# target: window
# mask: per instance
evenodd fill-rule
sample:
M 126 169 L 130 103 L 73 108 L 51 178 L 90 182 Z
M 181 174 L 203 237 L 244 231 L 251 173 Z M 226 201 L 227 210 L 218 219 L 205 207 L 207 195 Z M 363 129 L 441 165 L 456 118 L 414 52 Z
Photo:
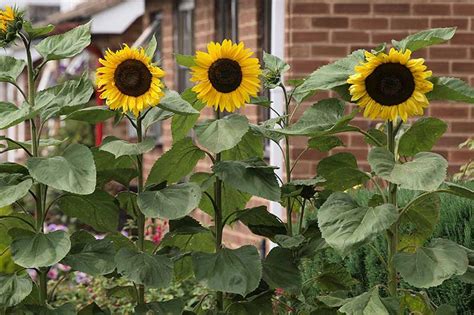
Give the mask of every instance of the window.
M 194 0 L 181 0 L 178 5 L 176 11 L 176 47 L 175 51 L 180 54 L 190 55 L 194 55 L 194 32 L 193 28 L 194 24 Z M 177 89 L 180 93 L 190 86 L 190 73 L 189 69 L 181 65 L 177 65 Z
M 221 41 L 225 39 L 230 39 L 235 42 L 238 41 L 238 0 L 216 0 L 215 4 L 216 14 L 215 18 L 216 40 Z

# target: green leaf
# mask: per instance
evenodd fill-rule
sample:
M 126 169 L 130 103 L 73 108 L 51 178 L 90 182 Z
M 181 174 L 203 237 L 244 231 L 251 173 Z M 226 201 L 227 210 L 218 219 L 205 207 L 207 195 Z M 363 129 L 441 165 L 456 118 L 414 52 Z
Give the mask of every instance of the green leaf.
M 231 114 L 220 119 L 212 121 L 206 121 L 195 126 L 195 130 L 198 142 L 213 153 L 219 153 L 223 151 L 228 150 L 236 146 L 241 140 L 246 133 L 249 127 L 248 121 L 246 117 L 238 114 Z
M 165 288 L 170 284 L 172 277 L 172 263 L 170 259 L 162 255 L 154 255 L 133 250 L 126 248 L 122 248 L 115 257 L 115 259 L 117 266 L 117 271 L 130 281 L 133 281 L 138 284 L 142 284 L 148 287 L 157 288 Z
M 387 136 L 384 131 L 378 129 L 372 128 L 371 128 L 367 130 L 367 134 L 368 134 L 377 140 L 377 142 L 373 140 L 373 139 L 366 135 L 364 137 L 365 141 L 370 145 L 375 146 L 386 146 L 387 144 Z
M 157 47 L 157 41 L 154 33 L 153 35 L 149 42 L 145 48 L 145 53 L 148 57 L 153 58 L 154 55 Z
M 151 170 L 147 179 L 147 185 L 156 184 L 166 181 L 169 183 L 173 183 L 178 181 L 189 174 L 194 168 L 200 159 L 204 158 L 205 153 L 194 144 L 191 138 L 186 137 L 173 145 L 170 150 L 165 153 L 156 161 Z
M 115 199 L 107 193 L 97 189 L 95 192 L 89 195 L 66 195 L 59 199 L 58 202 L 59 209 L 70 217 L 74 217 L 91 226 L 96 230 L 102 232 L 112 232 L 117 230 L 118 226 L 120 209 Z
M 171 126 L 171 130 L 174 143 L 179 141 L 188 135 L 191 130 L 199 118 L 201 114 L 193 114 L 191 115 L 175 115 L 172 119 Z M 197 99 L 196 93 L 189 88 L 182 92 L 181 97 L 188 102 L 199 112 L 205 107 L 204 103 Z
M 42 40 L 35 48 L 40 54 L 44 58 L 47 60 L 57 60 L 74 57 L 85 49 L 90 44 L 91 38 L 90 30 L 91 22 L 77 27 L 63 34 L 50 36 Z
M 92 303 L 80 309 L 77 315 L 109 315 L 111 314 L 109 310 L 106 308 L 107 309 L 102 309 L 94 302 L 92 302 Z
M 222 160 L 243 160 L 256 157 L 264 159 L 264 152 L 263 137 L 251 130 L 249 130 L 242 138 L 240 142 L 236 146 L 231 149 L 222 152 Z
M 263 279 L 272 289 L 281 288 L 292 293 L 297 294 L 300 292 L 302 283 L 301 274 L 293 258 L 293 254 L 291 250 L 279 247 L 275 247 L 268 254 L 263 263 Z
M 127 191 L 122 191 L 117 194 L 116 198 L 119 203 L 119 207 L 127 212 L 128 215 L 135 219 L 137 218 L 136 212 L 138 208 L 137 201 L 137 195 L 135 192 Z
M 37 181 L 56 189 L 83 195 L 91 194 L 95 190 L 96 180 L 96 170 L 92 154 L 86 146 L 78 144 L 71 144 L 64 152 L 62 156 L 48 157 L 40 158 L 34 157 L 30 157 L 27 162 L 27 167 L 32 177 Z
M 176 298 L 176 299 L 165 301 L 148 303 L 136 306 L 134 314 L 141 315 L 155 314 L 166 315 L 171 315 L 182 314 L 185 307 L 185 303 L 182 299 Z
M 449 77 L 434 77 L 430 79 L 433 83 L 433 90 L 427 94 L 428 100 L 445 100 L 463 102 L 470 103 L 474 103 L 474 90 L 471 86 L 461 79 Z
M 415 293 L 410 293 L 406 292 L 402 295 L 401 300 L 402 305 L 406 305 L 406 308 L 413 314 L 434 315 L 434 311 L 430 304 L 431 304 L 429 299 L 425 292 Z
M 263 160 L 257 159 L 248 159 L 250 160 L 238 161 L 225 161 L 217 162 L 213 167 L 214 173 L 225 183 L 238 190 L 273 201 L 280 201 L 280 188 L 275 174 L 274 173 L 274 167 L 267 166 Z
M 30 277 L 26 274 L 19 275 L 15 273 L 11 274 L 5 275 L 0 274 L 0 307 L 9 307 L 17 305 L 21 302 L 29 295 L 32 290 L 32 282 Z
M 279 142 L 280 140 L 284 138 L 284 135 L 280 133 L 279 134 L 275 128 L 275 125 L 282 121 L 283 117 L 276 117 L 263 122 L 258 125 L 252 124 L 249 125 L 251 131 L 275 142 Z
M 0 82 L 5 82 L 16 83 L 16 80 L 23 71 L 26 65 L 24 61 L 8 56 L 0 56 Z
M 237 212 L 232 222 L 240 221 L 248 227 L 254 234 L 259 235 L 266 237 L 271 238 L 278 234 L 286 234 L 286 228 L 285 224 L 280 221 L 279 218 L 269 212 L 265 206 L 254 207 L 256 208 L 245 209 Z
M 8 151 L 13 150 L 22 149 L 21 145 L 22 146 L 29 150 L 31 153 L 32 149 L 32 144 L 31 140 L 23 141 L 25 142 L 19 141 L 15 141 L 12 139 L 4 136 L 0 136 L 0 140 L 5 141 L 7 146 L 4 150 L 4 151 Z M 55 138 L 51 138 L 49 139 L 40 139 L 38 145 L 39 148 L 47 147 L 52 146 L 58 146 L 63 143 L 64 143 L 66 139 L 62 140 L 54 139 Z
M 267 291 L 253 295 L 241 301 L 235 302 L 229 305 L 227 310 L 228 314 L 237 315 L 246 315 L 250 314 L 267 315 L 274 315 L 273 306 L 273 292 Z
M 389 204 L 385 204 L 376 207 L 360 206 L 350 195 L 341 192 L 337 192 L 332 194 L 320 208 L 317 215 L 320 229 L 323 237 L 328 244 L 343 255 L 347 255 L 349 251 L 355 249 L 370 240 L 375 236 L 389 228 L 398 218 L 398 212 L 395 206 Z
M 11 205 L 11 204 L 27 195 L 29 190 L 33 184 L 32 180 L 28 178 L 24 178 L 24 175 L 20 174 L 0 174 L 0 208 Z
M 468 188 L 454 183 L 446 182 L 445 184 L 447 185 L 451 193 L 459 196 L 462 197 L 470 199 L 474 199 L 474 191 Z
M 332 292 L 340 290 L 350 290 L 351 286 L 357 284 L 357 280 L 353 279 L 350 273 L 343 265 L 336 263 L 323 263 L 321 270 L 319 270 L 314 278 L 314 282 L 320 290 L 328 292 Z
M 353 298 L 346 300 L 346 302 L 340 309 L 339 307 L 339 312 L 346 314 L 353 315 L 388 315 L 390 314 L 379 296 L 378 287 L 376 287 L 367 292 Z
M 97 172 L 97 178 L 98 186 L 102 186 L 109 181 L 114 180 L 120 183 L 125 186 L 127 186 L 131 180 L 137 176 L 136 166 L 134 165 L 134 161 L 128 156 L 124 156 L 117 159 L 116 160 L 114 155 L 110 153 L 105 151 L 101 151 L 96 148 L 92 149 Z
M 351 114 L 344 116 L 345 102 L 338 99 L 332 98 L 319 101 L 306 110 L 295 124 L 291 125 L 287 128 L 281 129 L 275 129 L 275 131 L 286 135 L 303 136 L 309 136 L 313 137 L 318 136 L 335 134 L 340 132 L 349 131 L 357 131 L 356 127 L 347 126 L 348 124 L 358 111 L 353 111 Z
M 30 39 L 34 39 L 45 36 L 54 30 L 54 25 L 50 24 L 40 27 L 33 27 L 30 21 L 24 21 L 23 26 L 23 28 L 27 33 Z
M 378 147 L 371 150 L 368 156 L 368 161 L 373 171 L 380 177 L 393 183 L 398 184 L 401 188 L 414 190 L 431 191 L 436 190 L 445 179 L 448 163 L 441 155 L 429 152 L 422 152 L 415 155 L 413 160 L 403 164 L 395 163 L 394 155 L 384 148 Z
M 107 120 L 115 116 L 115 112 L 110 110 L 109 110 L 107 106 L 93 106 L 89 107 L 75 111 L 68 115 L 63 119 L 68 120 L 74 120 L 87 122 L 91 124 L 96 124 Z
M 200 112 L 193 107 L 189 102 L 185 100 L 175 91 L 165 90 L 165 95 L 160 101 L 158 106 L 164 109 L 177 114 L 186 115 L 199 114 Z
M 252 104 L 261 106 L 266 107 L 270 107 L 272 102 L 272 101 L 267 98 L 268 97 L 260 96 L 254 96 L 256 97 L 251 97 L 250 100 L 249 104 Z
M 278 57 L 268 53 L 264 52 L 263 55 L 263 61 L 266 69 L 276 73 L 282 74 L 290 69 L 290 66 L 283 60 Z
M 143 141 L 138 143 L 134 143 L 128 142 L 124 140 L 119 139 L 113 136 L 107 136 L 103 141 L 103 143 L 99 149 L 99 150 L 108 152 L 112 154 L 117 158 L 124 156 L 133 156 L 143 154 L 148 152 L 152 150 L 155 146 L 155 140 L 152 138 L 147 138 Z
M 190 68 L 194 66 L 196 66 L 195 59 L 196 58 L 192 55 L 175 54 L 175 57 L 177 64 L 185 67 Z
M 159 191 L 146 191 L 138 195 L 137 202 L 141 212 L 148 217 L 170 219 L 175 219 L 183 217 L 193 210 L 198 207 L 201 196 L 201 190 L 199 185 L 195 183 L 185 183 L 169 186 Z
M 457 313 L 456 307 L 453 306 L 448 304 L 441 304 L 437 309 L 435 314 L 438 315 L 456 315 Z
M 404 212 L 400 219 L 401 231 L 398 247 L 400 251 L 407 251 L 414 252 L 418 247 L 423 245 L 426 240 L 431 236 L 439 220 L 440 210 L 440 199 L 438 194 L 430 193 L 426 198 L 418 199 L 410 206 L 409 210 Z
M 308 147 L 314 149 L 315 149 L 321 152 L 325 152 L 329 151 L 335 147 L 344 146 L 344 143 L 338 137 L 334 136 L 331 136 L 323 135 L 321 136 L 317 136 L 310 139 L 309 139 L 308 143 Z
M 11 174 L 16 173 L 26 175 L 28 175 L 28 171 L 27 168 L 20 164 L 8 162 L 3 162 L 5 163 L 0 163 L 0 173 L 6 173 Z
M 305 240 L 304 236 L 299 234 L 299 235 L 292 236 L 284 235 L 276 235 L 275 238 L 275 242 L 283 248 L 290 249 L 295 249 L 301 246 Z
M 406 282 L 411 285 L 420 288 L 427 288 L 437 286 L 446 280 L 456 275 L 461 275 L 466 272 L 468 265 L 468 261 L 466 253 L 462 248 L 452 241 L 443 239 L 433 239 L 428 247 L 419 247 L 415 253 L 399 252 L 394 256 L 393 261 L 396 268 Z
M 405 156 L 413 156 L 419 152 L 430 151 L 438 140 L 447 130 L 447 124 L 442 120 L 432 117 L 423 117 L 416 121 L 409 129 L 404 132 L 400 138 L 398 148 L 398 154 Z
M 355 51 L 346 57 L 335 62 L 321 67 L 315 71 L 305 80 L 303 84 L 296 88 L 293 97 L 298 104 L 317 90 L 328 90 L 340 86 L 346 85 L 348 77 L 355 73 L 354 67 L 365 60 L 364 54 L 364 50 L 360 49 Z
M 155 107 L 150 108 L 147 112 L 146 116 L 143 118 L 142 123 L 143 130 L 147 130 L 154 124 L 160 121 L 162 121 L 174 116 L 175 115 L 174 113 L 155 106 Z
M 59 262 L 64 258 L 71 248 L 71 243 L 68 235 L 63 231 L 57 231 L 46 234 L 40 233 L 36 233 L 31 231 L 20 229 L 12 229 L 9 233 L 13 239 L 11 247 L 12 256 L 16 264 L 26 268 L 30 268 L 47 267 Z
M 41 110 L 40 116 L 43 121 L 58 115 L 67 115 L 83 106 L 89 102 L 94 91 L 93 85 L 86 75 L 84 74 L 81 78 L 67 81 L 58 85 L 52 87 L 38 92 L 34 109 L 37 110 Z
M 6 129 L 17 124 L 33 117 L 37 114 L 37 110 L 33 110 L 28 104 L 24 103 L 19 107 L 18 107 L 11 103 L 4 102 L 0 102 L 0 130 Z
M 412 52 L 426 47 L 438 44 L 443 43 L 449 40 L 454 36 L 457 27 L 449 27 L 447 28 L 435 28 L 427 30 L 422 31 L 408 36 L 400 41 L 393 40 L 392 44 L 395 48 L 404 50 L 407 49 L 411 50 Z
M 346 152 L 341 152 L 322 159 L 317 166 L 317 172 L 318 176 L 322 176 L 327 181 L 323 184 L 327 189 L 335 191 L 343 191 L 360 184 L 363 184 L 369 180 L 370 176 L 358 169 L 357 160 L 353 154 Z
M 136 292 L 135 287 L 131 285 L 126 285 L 128 286 L 118 286 L 108 289 L 107 290 L 107 296 L 108 298 L 112 297 L 119 298 L 126 298 L 136 302 Z
M 193 266 L 196 280 L 209 289 L 224 292 L 239 294 L 244 296 L 256 289 L 260 281 L 262 273 L 262 268 L 258 251 L 254 246 L 247 245 L 234 250 L 230 249 L 224 248 L 213 254 L 198 252 L 192 254 Z
M 112 241 L 103 239 L 96 240 L 94 236 L 84 231 L 78 231 L 71 236 L 71 250 L 67 256 L 63 259 L 63 263 L 69 266 L 74 270 L 84 272 L 94 276 L 110 274 L 115 268 L 116 265 L 114 260 L 115 250 Z

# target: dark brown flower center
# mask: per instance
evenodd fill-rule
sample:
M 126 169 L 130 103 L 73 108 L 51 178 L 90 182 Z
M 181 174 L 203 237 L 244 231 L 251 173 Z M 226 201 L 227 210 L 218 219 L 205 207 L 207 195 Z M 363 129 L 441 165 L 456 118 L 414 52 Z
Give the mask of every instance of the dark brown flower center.
M 152 79 L 152 75 L 146 65 L 140 61 L 132 59 L 129 59 L 119 64 L 114 74 L 114 79 L 116 87 L 125 95 L 137 97 L 146 93 L 149 89 L 151 85 Z
M 228 93 L 233 91 L 237 89 L 240 85 L 242 81 L 242 71 L 239 63 L 233 60 L 225 58 L 223 58 L 215 61 L 210 67 L 208 71 L 208 77 L 213 87 L 218 91 L 224 93 Z
M 402 103 L 411 97 L 415 88 L 415 84 L 413 75 L 407 67 L 398 63 L 385 63 L 378 66 L 365 80 L 366 90 L 370 97 L 382 105 L 389 106 L 393 106 Z

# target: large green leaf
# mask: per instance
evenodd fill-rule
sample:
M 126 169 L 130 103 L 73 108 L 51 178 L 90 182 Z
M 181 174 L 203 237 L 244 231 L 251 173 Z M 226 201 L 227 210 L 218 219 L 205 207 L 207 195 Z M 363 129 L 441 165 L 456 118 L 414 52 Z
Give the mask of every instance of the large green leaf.
M 253 295 L 241 301 L 235 302 L 229 305 L 227 310 L 228 314 L 237 315 L 246 315 L 250 314 L 267 315 L 274 315 L 273 300 L 273 291 L 267 291 L 257 294 Z
M 402 40 L 398 41 L 393 40 L 392 43 L 395 48 L 404 50 L 407 49 L 414 51 L 433 45 L 443 43 L 449 40 L 454 36 L 456 29 L 455 27 L 450 27 L 446 28 L 437 28 L 425 30 L 408 36 Z
M 173 116 L 171 124 L 171 129 L 173 140 L 173 142 L 177 142 L 187 136 L 199 118 L 201 114 L 192 114 L 190 115 L 177 115 Z M 184 91 L 181 95 L 181 97 L 192 105 L 196 110 L 201 111 L 206 104 L 198 100 L 195 91 L 194 93 L 190 87 Z
M 428 152 L 422 152 L 415 155 L 413 160 L 402 164 L 396 163 L 393 154 L 386 149 L 381 147 L 371 149 L 368 156 L 368 161 L 373 171 L 382 178 L 398 185 L 402 188 L 414 190 L 431 191 L 435 190 L 441 185 L 445 178 L 448 164 L 446 160 L 439 154 Z
M 355 70 L 353 69 L 360 63 L 365 60 L 364 54 L 364 50 L 356 50 L 345 58 L 337 60 L 335 62 L 321 67 L 315 71 L 305 80 L 303 84 L 296 88 L 293 97 L 298 103 L 300 102 L 317 90 L 328 90 L 340 86 L 345 85 L 350 75 L 354 74 Z
M 91 226 L 96 230 L 102 232 L 112 232 L 117 230 L 119 221 L 119 214 L 120 210 L 117 201 L 107 193 L 97 189 L 93 194 L 87 195 L 73 195 L 69 194 L 64 196 L 58 200 L 59 209 L 70 217 L 74 217 Z
M 16 264 L 26 268 L 48 267 L 58 262 L 64 258 L 71 248 L 71 243 L 68 234 L 63 231 L 57 231 L 46 234 L 40 233 L 36 233 L 31 231 L 20 229 L 12 229 L 9 233 L 13 239 L 11 247 L 12 256 Z
M 280 221 L 279 218 L 269 212 L 265 206 L 260 206 L 255 208 L 245 209 L 237 212 L 234 217 L 233 221 L 240 221 L 244 224 L 254 233 L 265 237 L 272 238 L 276 235 L 281 234 L 285 234 L 287 233 L 285 224 Z
M 159 314 L 162 315 L 173 315 L 182 314 L 185 307 L 185 303 L 182 299 L 176 298 L 176 299 L 165 301 L 148 303 L 136 306 L 134 314 L 139 315 Z
M 257 133 L 250 129 L 242 138 L 242 139 L 236 146 L 231 149 L 222 152 L 222 160 L 243 160 L 256 157 L 260 158 L 264 158 L 264 150 L 263 139 L 261 135 Z
M 409 292 L 405 292 L 402 296 L 400 300 L 402 305 L 406 307 L 410 312 L 410 314 L 434 315 L 434 310 L 431 304 L 428 296 L 423 292 L 415 293 Z
M 145 131 L 149 128 L 154 124 L 160 121 L 162 121 L 174 116 L 175 114 L 172 112 L 163 109 L 158 107 L 151 107 L 147 112 L 146 116 L 143 118 L 142 122 L 143 130 L 146 130 Z
M 111 118 L 115 116 L 116 112 L 111 110 L 106 106 L 92 106 L 86 108 L 75 111 L 68 115 L 63 119 L 68 120 L 74 120 L 87 122 L 91 124 L 96 124 L 102 122 Z
M 18 107 L 11 103 L 4 102 L 0 102 L 0 130 L 6 129 L 17 124 L 33 117 L 36 115 L 37 111 L 31 108 L 28 104 L 24 103 L 19 107 Z
M 128 156 L 123 156 L 117 159 L 116 160 L 114 155 L 110 153 L 105 151 L 101 151 L 96 148 L 92 149 L 97 172 L 97 182 L 99 186 L 102 186 L 109 181 L 114 180 L 120 183 L 125 186 L 128 186 L 129 182 L 134 178 L 138 176 L 137 170 L 133 160 Z
M 342 290 L 350 290 L 351 287 L 359 282 L 353 279 L 349 271 L 343 265 L 336 263 L 323 263 L 313 279 L 318 288 L 323 291 L 328 292 L 332 292 Z
M 5 141 L 6 147 L 2 152 L 13 150 L 22 149 L 22 147 L 28 149 L 31 153 L 32 149 L 32 144 L 31 140 L 23 141 L 15 141 L 12 139 L 4 136 L 0 136 L 0 141 Z M 38 147 L 40 148 L 54 146 L 58 146 L 63 143 L 67 139 L 61 140 L 56 139 L 52 138 L 48 138 L 50 139 L 41 139 L 38 143 Z
M 174 144 L 171 149 L 165 153 L 156 161 L 151 170 L 147 179 L 147 185 L 160 183 L 166 181 L 169 183 L 177 182 L 192 171 L 200 159 L 204 158 L 205 153 L 194 144 L 191 138 L 187 137 Z
M 456 275 L 461 275 L 466 272 L 468 265 L 468 260 L 467 255 L 463 248 L 459 246 L 455 243 L 449 240 L 441 239 L 433 239 L 428 247 L 419 247 L 415 253 L 403 252 L 399 252 L 394 256 L 393 261 L 396 268 L 406 282 L 413 286 L 420 288 L 427 288 L 437 286 L 446 280 Z
M 293 254 L 291 250 L 279 247 L 275 247 L 268 254 L 263 263 L 263 278 L 268 285 L 273 289 L 280 288 L 296 294 L 301 290 L 302 281 L 301 278 L 301 274 L 296 263 L 293 258 Z
M 22 73 L 24 69 L 26 64 L 23 60 L 19 60 L 10 56 L 0 56 L 0 82 L 8 82 L 15 83 L 18 76 Z
M 157 288 L 165 288 L 170 284 L 172 277 L 172 263 L 170 259 L 162 255 L 154 255 L 137 251 L 127 248 L 122 248 L 115 257 L 115 259 L 117 266 L 117 271 L 129 280 L 133 281 L 138 284 L 142 284 L 148 287 Z
M 196 58 L 192 55 L 176 54 L 174 54 L 177 64 L 181 65 L 185 67 L 192 68 L 190 67 L 196 66 L 195 59 Z
M 447 129 L 447 124 L 443 121 L 439 119 L 431 117 L 423 117 L 416 121 L 409 129 L 404 132 L 400 138 L 398 148 L 398 154 L 405 156 L 413 156 L 418 153 L 424 151 L 426 152 L 431 150 L 437 141 L 444 133 Z
M 270 89 L 276 88 L 281 82 L 281 78 L 284 74 L 284 73 L 290 69 L 290 66 L 283 60 L 276 56 L 263 52 L 263 60 L 265 67 L 262 74 L 264 86 Z
M 31 39 L 35 39 L 38 38 L 43 37 L 48 34 L 54 30 L 55 26 L 51 24 L 45 25 L 47 26 L 33 27 L 33 25 L 28 21 L 24 21 L 23 24 L 23 28 L 28 34 Z
M 40 54 L 44 58 L 47 60 L 56 60 L 73 57 L 78 54 L 90 44 L 91 38 L 90 30 L 91 22 L 79 26 L 63 34 L 50 36 L 42 40 L 35 48 Z
M 334 134 L 340 132 L 358 130 L 354 127 L 348 126 L 348 124 L 355 115 L 357 111 L 353 111 L 351 114 L 344 116 L 345 101 L 334 98 L 319 101 L 306 110 L 295 124 L 291 125 L 287 128 L 281 129 L 275 129 L 275 131 L 286 135 L 303 136 L 317 136 Z
M 24 174 L 0 174 L 0 208 L 13 204 L 16 201 L 22 198 L 27 194 L 33 183 L 33 181 L 29 178 L 24 178 Z
M 470 199 L 474 199 L 474 190 L 468 188 L 454 183 L 448 182 L 444 183 L 448 186 L 449 190 L 450 193 L 458 196 Z
M 343 306 L 339 308 L 339 312 L 346 314 L 353 315 L 388 315 L 390 314 L 379 295 L 378 287 L 376 287 L 367 292 L 353 298 L 346 300 L 346 302 Z
M 234 250 L 230 249 L 224 248 L 215 253 L 207 253 L 197 252 L 192 254 L 192 258 L 195 278 L 207 288 L 213 290 L 231 293 L 235 293 L 244 296 L 256 289 L 260 281 L 262 273 L 262 268 L 258 251 L 254 246 L 247 245 Z
M 216 163 L 213 167 L 214 173 L 225 183 L 238 190 L 273 201 L 280 201 L 280 188 L 275 174 L 274 173 L 274 167 L 266 165 L 266 163 L 259 159 L 250 159 L 243 161 L 223 161 Z
M 155 146 L 155 140 L 152 138 L 146 138 L 143 142 L 133 143 L 119 139 L 113 136 L 108 136 L 103 140 L 103 144 L 101 145 L 100 150 L 108 152 L 112 154 L 117 158 L 124 156 L 131 156 L 143 154 L 148 152 L 152 150 Z
M 360 184 L 363 184 L 369 180 L 370 176 L 363 171 L 359 170 L 355 156 L 347 152 L 340 152 L 342 153 L 337 153 L 321 160 L 317 167 L 317 174 L 327 180 L 323 185 L 328 189 L 335 191 L 343 191 Z
M 27 167 L 32 177 L 39 182 L 50 186 L 53 188 L 77 194 L 86 195 L 94 192 L 96 183 L 96 170 L 93 157 L 91 152 L 86 146 L 78 144 L 71 144 L 64 152 L 62 156 L 48 157 L 41 158 L 33 157 L 29 158 L 27 162 Z
M 238 114 L 232 114 L 220 119 L 212 121 L 207 121 L 203 123 L 196 125 L 194 129 L 199 143 L 213 153 L 219 153 L 223 151 L 228 150 L 236 146 L 241 140 L 246 133 L 249 127 L 248 121 L 246 117 Z
M 165 95 L 160 101 L 158 106 L 166 110 L 177 114 L 186 115 L 199 114 L 199 111 L 194 108 L 190 103 L 182 98 L 177 92 L 169 90 L 165 90 Z
M 78 231 L 71 236 L 71 249 L 67 256 L 61 261 L 76 271 L 80 271 L 95 276 L 109 274 L 114 270 L 116 265 L 114 260 L 115 252 L 114 245 L 110 240 L 102 239 L 96 240 L 94 236 L 84 231 Z
M 388 204 L 384 204 L 376 207 L 360 206 L 350 195 L 341 192 L 337 192 L 332 194 L 320 208 L 317 215 L 320 229 L 323 237 L 328 244 L 344 255 L 368 241 L 378 234 L 389 228 L 398 218 L 398 212 L 395 206 Z
M 66 115 L 80 108 L 89 102 L 94 91 L 93 85 L 85 74 L 81 78 L 67 81 L 63 83 L 41 91 L 37 94 L 36 101 L 34 108 L 36 110 L 41 110 L 41 119 L 46 120 L 57 115 Z
M 336 147 L 340 146 L 344 146 L 344 143 L 337 136 L 323 135 L 324 136 L 319 136 L 309 139 L 308 143 L 308 147 L 314 149 L 315 149 L 321 152 L 326 152 Z
M 14 274 L 4 275 L 0 274 L 0 307 L 10 307 L 18 304 L 24 300 L 28 296 L 32 290 L 32 282 L 30 277 L 26 274 L 19 275 L 15 273 Z
M 201 190 L 198 184 L 190 182 L 191 183 L 176 184 L 157 191 L 146 191 L 139 194 L 137 199 L 137 203 L 142 213 L 148 217 L 168 219 L 175 219 L 183 217 L 193 210 L 198 207 L 201 196 Z
M 280 140 L 284 138 L 284 135 L 276 131 L 275 126 L 280 123 L 281 123 L 284 118 L 285 117 L 275 117 L 277 118 L 272 118 L 261 123 L 257 125 L 253 124 L 249 125 L 251 131 L 263 137 L 271 140 L 275 142 L 279 142 Z
M 433 90 L 427 94 L 428 99 L 433 100 L 447 100 L 470 103 L 474 103 L 474 90 L 471 86 L 461 79 L 449 77 L 434 77 L 430 79 L 433 83 Z

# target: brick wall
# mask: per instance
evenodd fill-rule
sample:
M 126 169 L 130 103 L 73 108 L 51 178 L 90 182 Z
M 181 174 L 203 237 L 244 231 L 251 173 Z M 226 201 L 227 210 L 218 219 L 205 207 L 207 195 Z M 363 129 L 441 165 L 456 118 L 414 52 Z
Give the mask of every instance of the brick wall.
M 426 58 L 427 66 L 438 76 L 457 76 L 474 86 L 474 1 L 347 1 L 287 0 L 287 58 L 292 68 L 289 76 L 293 78 L 305 77 L 318 67 L 345 55 L 358 48 L 370 49 L 383 42 L 390 43 L 391 38 L 400 39 L 410 34 L 426 28 L 437 27 L 457 26 L 458 30 L 453 40 L 446 44 L 416 52 L 413 56 Z M 474 108 L 468 104 L 433 102 L 425 114 L 447 120 L 449 126 L 447 132 L 441 139 L 434 150 L 448 159 L 451 173 L 457 171 L 462 164 L 472 158 L 472 153 L 456 147 L 474 133 Z M 368 147 L 364 143 L 361 135 L 351 134 L 342 137 L 349 151 L 355 154 L 362 166 L 367 167 L 366 159 Z M 312 174 L 319 159 L 327 155 L 312 151 L 305 154 L 297 173 L 298 176 L 306 177 Z M 305 139 L 295 139 L 291 156 L 296 157 L 306 146 Z M 354 120 L 357 125 L 365 128 L 375 124 L 359 116 Z M 324 92 L 320 97 L 328 97 Z M 307 103 L 301 110 L 311 104 Z

